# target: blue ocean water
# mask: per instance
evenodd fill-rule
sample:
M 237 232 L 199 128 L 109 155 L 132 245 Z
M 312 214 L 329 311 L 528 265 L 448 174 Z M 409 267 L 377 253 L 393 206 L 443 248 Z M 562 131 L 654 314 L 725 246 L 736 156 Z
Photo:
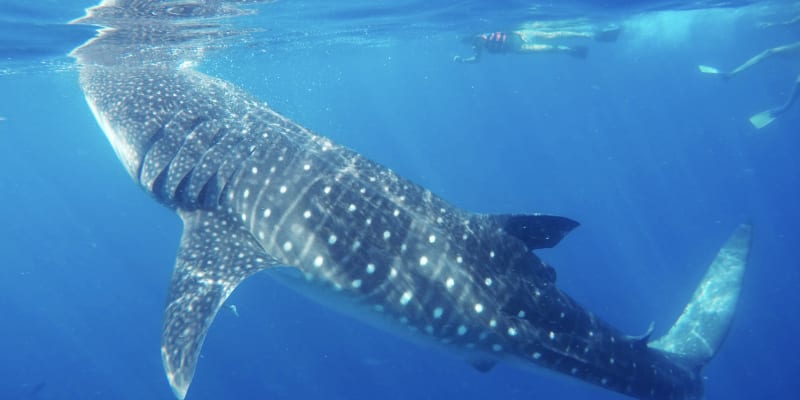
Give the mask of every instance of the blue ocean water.
M 796 398 L 800 390 L 795 340 L 800 334 L 800 269 L 794 252 L 800 243 L 800 211 L 799 111 L 796 107 L 762 130 L 752 128 L 748 116 L 784 103 L 800 70 L 799 59 L 771 59 L 728 82 L 698 72 L 698 63 L 732 68 L 762 50 L 800 40 L 800 25 L 764 27 L 760 23 L 786 21 L 800 14 L 800 3 L 742 2 L 719 7 L 701 3 L 651 2 L 562 3 L 557 7 L 521 1 L 286 1 L 253 6 L 259 12 L 233 22 L 254 32 L 210 53 L 199 69 L 242 86 L 291 119 L 389 167 L 465 209 L 488 213 L 544 212 L 572 217 L 583 224 L 557 247 L 538 254 L 557 269 L 559 286 L 594 312 L 631 334 L 643 333 L 653 320 L 657 337 L 672 325 L 721 243 L 740 222 L 751 221 L 756 232 L 737 319 L 723 348 L 705 370 L 708 399 Z M 159 355 L 161 321 L 168 283 L 181 230 L 179 219 L 132 184 L 85 104 L 68 51 L 95 35 L 92 27 L 66 25 L 94 1 L 11 1 L 0 5 L 0 237 L 4 258 L 0 279 L 0 399 L 172 399 Z M 535 374 L 502 364 L 486 375 L 440 350 L 414 344 L 334 312 L 295 293 L 262 274 L 248 280 L 230 297 L 240 316 L 223 310 L 210 330 L 188 399 L 232 398 L 353 399 L 529 398 L 618 399 L 619 395 L 550 374 Z M 473 33 L 506 30 L 535 21 L 557 24 L 567 19 L 570 24 L 619 25 L 624 30 L 616 43 L 591 42 L 585 61 L 561 55 L 487 55 L 476 65 L 451 63 L 452 56 L 471 52 L 460 38 Z

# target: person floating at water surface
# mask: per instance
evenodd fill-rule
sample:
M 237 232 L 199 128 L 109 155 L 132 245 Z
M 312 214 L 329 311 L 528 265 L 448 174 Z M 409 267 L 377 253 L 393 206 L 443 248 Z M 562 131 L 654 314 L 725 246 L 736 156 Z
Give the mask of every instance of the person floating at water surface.
M 595 32 L 566 31 L 528 30 L 520 30 L 509 32 L 500 31 L 475 35 L 465 38 L 465 42 L 472 45 L 473 54 L 467 57 L 455 56 L 452 61 L 463 63 L 475 63 L 479 61 L 484 50 L 490 53 L 542 54 L 549 53 L 564 53 L 577 58 L 586 58 L 588 51 L 588 46 L 572 46 L 548 44 L 534 41 L 540 39 L 549 40 L 567 38 L 586 38 L 604 42 L 615 41 L 621 31 L 620 27 L 614 25 L 605 29 Z
M 711 66 L 703 65 L 698 66 L 699 70 L 704 73 L 717 75 L 727 80 L 756 65 L 767 59 L 778 57 L 796 59 L 800 59 L 800 41 L 789 44 L 775 47 L 767 49 L 749 59 L 745 62 L 729 72 L 723 71 Z M 761 112 L 750 117 L 750 122 L 755 128 L 760 129 L 771 123 L 781 114 L 788 110 L 797 100 L 800 95 L 800 75 L 798 75 L 794 82 L 790 95 L 786 102 L 781 106 Z

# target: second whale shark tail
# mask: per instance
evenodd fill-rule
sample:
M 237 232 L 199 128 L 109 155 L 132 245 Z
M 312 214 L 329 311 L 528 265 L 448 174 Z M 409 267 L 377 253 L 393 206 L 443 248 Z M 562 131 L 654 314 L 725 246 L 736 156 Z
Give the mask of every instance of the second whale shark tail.
M 742 224 L 735 231 L 720 250 L 694 293 L 692 298 L 677 321 L 664 336 L 648 344 L 649 347 L 679 356 L 698 368 L 702 368 L 713 358 L 727 335 L 733 319 L 751 244 L 751 236 L 752 228 L 750 224 Z

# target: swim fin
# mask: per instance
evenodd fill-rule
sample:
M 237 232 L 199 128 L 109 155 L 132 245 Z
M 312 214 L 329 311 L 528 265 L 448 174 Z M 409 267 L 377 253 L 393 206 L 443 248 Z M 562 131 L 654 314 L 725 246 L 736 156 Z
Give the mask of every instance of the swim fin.
M 698 65 L 698 69 L 703 73 L 710 74 L 720 74 L 720 72 L 717 68 L 709 66 L 703 65 Z
M 760 129 L 768 125 L 774 121 L 776 117 L 772 110 L 768 110 L 754 115 L 749 118 L 750 123 L 757 129 Z
M 726 81 L 733 77 L 733 73 L 725 71 L 722 71 L 714 67 L 703 65 L 698 65 L 698 69 L 703 73 L 709 74 L 716 75 Z

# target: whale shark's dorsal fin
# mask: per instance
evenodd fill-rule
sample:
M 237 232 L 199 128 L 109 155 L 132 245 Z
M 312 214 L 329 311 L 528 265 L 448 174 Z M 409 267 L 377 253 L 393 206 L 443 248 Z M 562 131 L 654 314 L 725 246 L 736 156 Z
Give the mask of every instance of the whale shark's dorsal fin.
M 751 244 L 751 225 L 743 224 L 738 227 L 718 253 L 684 311 L 666 335 L 648 344 L 649 347 L 682 356 L 697 366 L 703 366 L 713 358 L 726 336 L 733 319 Z
M 524 243 L 529 250 L 555 247 L 570 231 L 579 226 L 579 223 L 569 218 L 558 216 L 538 214 L 522 214 L 520 215 L 477 215 L 473 217 L 483 220 L 480 223 L 489 223 L 502 230 L 508 234 L 515 237 Z
M 254 273 L 276 264 L 276 260 L 265 257 L 261 247 L 248 231 L 228 214 L 214 211 L 179 212 L 184 222 L 184 229 L 170 286 L 168 299 L 162 331 L 162 358 L 169 381 L 176 396 L 183 400 L 192 379 L 200 350 L 209 328 L 221 306 L 239 283 Z

